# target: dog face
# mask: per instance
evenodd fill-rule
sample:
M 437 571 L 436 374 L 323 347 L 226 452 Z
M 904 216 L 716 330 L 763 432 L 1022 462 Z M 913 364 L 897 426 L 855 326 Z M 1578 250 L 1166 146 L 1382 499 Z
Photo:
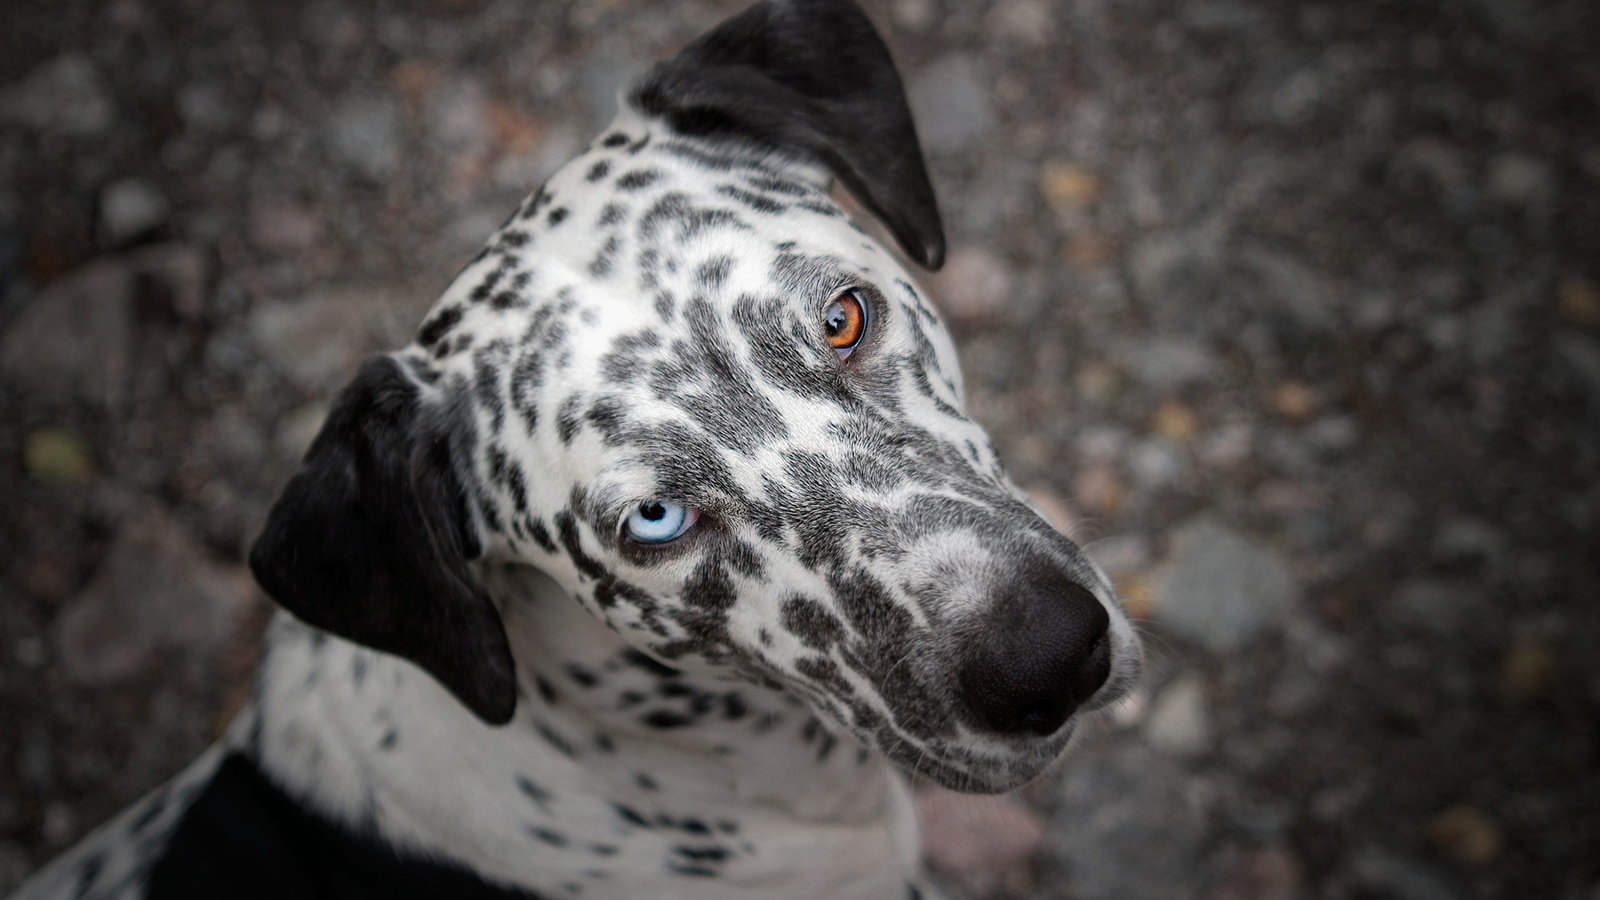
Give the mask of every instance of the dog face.
M 753 680 L 799 694 L 819 716 L 906 767 L 961 790 L 1003 790 L 1031 777 L 1065 747 L 1074 711 L 1106 704 L 1132 680 L 1137 646 L 1108 581 L 1076 547 L 1046 524 L 1005 477 L 987 435 L 965 415 L 956 354 L 941 320 L 894 257 L 851 221 L 828 192 L 837 177 L 881 217 L 912 256 L 935 268 L 943 258 L 942 230 L 896 74 L 871 25 L 847 2 L 761 4 L 703 38 L 637 85 L 617 123 L 524 203 L 440 299 L 411 347 L 372 362 L 342 396 L 251 556 L 268 593 L 309 622 L 420 663 L 488 722 L 508 721 L 515 705 L 513 663 L 495 610 L 465 562 L 480 556 L 537 566 L 634 647 L 669 664 L 713 676 Z M 818 74 L 842 54 L 854 64 L 846 80 Z

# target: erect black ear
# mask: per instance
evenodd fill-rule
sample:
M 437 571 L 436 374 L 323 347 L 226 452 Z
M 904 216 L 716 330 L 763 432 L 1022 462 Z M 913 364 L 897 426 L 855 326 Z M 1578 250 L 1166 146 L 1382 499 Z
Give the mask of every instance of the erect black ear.
M 511 719 L 516 703 L 514 667 L 504 627 L 491 599 L 467 568 L 467 559 L 480 551 L 444 424 L 421 414 L 420 392 L 393 359 L 382 357 L 371 359 L 340 395 L 304 461 L 271 510 L 248 560 L 255 577 L 272 598 L 304 621 L 364 645 L 409 659 L 425 669 L 484 721 L 501 725 Z
M 944 264 L 945 240 L 935 198 L 899 76 L 886 47 L 868 19 L 851 0 L 767 0 L 726 21 L 647 74 L 633 89 L 629 100 L 644 114 L 663 117 L 675 130 L 688 135 L 740 137 L 818 157 L 858 197 L 885 222 L 907 253 L 931 270 Z

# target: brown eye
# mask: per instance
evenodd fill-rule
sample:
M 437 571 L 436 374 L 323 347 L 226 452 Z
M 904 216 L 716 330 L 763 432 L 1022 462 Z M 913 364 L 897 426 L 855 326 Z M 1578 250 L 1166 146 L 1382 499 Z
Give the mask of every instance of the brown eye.
M 862 300 L 855 291 L 848 291 L 837 298 L 823 311 L 823 327 L 829 343 L 841 359 L 847 358 L 865 335 L 867 323 L 867 310 Z

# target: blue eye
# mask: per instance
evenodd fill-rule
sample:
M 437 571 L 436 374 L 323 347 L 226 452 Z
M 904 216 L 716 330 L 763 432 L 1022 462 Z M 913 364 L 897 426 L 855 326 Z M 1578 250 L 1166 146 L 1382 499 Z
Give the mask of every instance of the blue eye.
M 682 504 L 653 500 L 640 503 L 628 516 L 625 523 L 626 532 L 633 540 L 646 544 L 663 544 L 673 541 L 687 533 L 698 522 L 699 512 Z

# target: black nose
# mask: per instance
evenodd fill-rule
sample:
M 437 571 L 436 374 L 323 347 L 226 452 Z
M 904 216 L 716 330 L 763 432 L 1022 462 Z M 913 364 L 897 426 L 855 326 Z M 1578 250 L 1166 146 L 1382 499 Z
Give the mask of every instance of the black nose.
M 963 640 L 959 680 L 961 696 L 983 728 L 1002 735 L 1051 734 L 1106 681 L 1110 670 L 1109 615 L 1092 593 L 1053 568 L 1001 591 L 977 628 Z

